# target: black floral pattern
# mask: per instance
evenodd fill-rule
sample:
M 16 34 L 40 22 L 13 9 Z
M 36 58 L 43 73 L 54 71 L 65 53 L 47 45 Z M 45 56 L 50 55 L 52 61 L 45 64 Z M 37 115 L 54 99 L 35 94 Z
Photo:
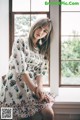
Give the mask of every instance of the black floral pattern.
M 9 92 L 9 96 L 12 97 L 13 96 L 12 92 Z
M 8 76 L 8 80 L 13 78 L 13 73 L 12 73 Z
M 15 80 L 11 80 L 10 83 L 10 85 L 11 87 L 15 85 L 16 83 L 16 81 Z

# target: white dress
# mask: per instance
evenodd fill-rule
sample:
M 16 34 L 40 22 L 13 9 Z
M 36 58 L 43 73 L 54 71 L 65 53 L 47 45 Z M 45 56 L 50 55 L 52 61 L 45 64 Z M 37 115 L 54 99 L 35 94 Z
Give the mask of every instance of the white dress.
M 34 97 L 32 92 L 31 91 L 22 79 L 21 75 L 24 73 L 28 72 L 31 79 L 36 85 L 36 79 L 35 81 L 36 76 L 41 75 L 45 75 L 46 71 L 47 71 L 46 66 L 46 64 L 43 55 L 39 54 L 38 48 L 35 52 L 34 52 L 30 50 L 28 42 L 28 40 L 19 39 L 15 41 L 14 42 L 12 50 L 12 54 L 10 58 L 9 65 L 9 70 L 5 78 L 6 79 L 2 79 L 1 89 L 0 96 L 0 109 L 2 106 L 7 107 L 12 107 L 13 109 L 13 116 L 14 120 L 21 118 L 26 118 L 33 115 L 37 112 L 38 112 L 45 107 L 52 103 L 46 103 L 45 101 L 41 102 L 40 102 Z M 50 96 L 51 98 L 51 95 Z M 53 101 L 52 102 L 53 104 Z

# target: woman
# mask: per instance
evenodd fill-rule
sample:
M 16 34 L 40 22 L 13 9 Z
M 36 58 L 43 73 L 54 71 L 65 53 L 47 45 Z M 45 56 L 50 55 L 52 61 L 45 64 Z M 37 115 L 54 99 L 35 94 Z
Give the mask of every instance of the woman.
M 45 18 L 36 22 L 32 27 L 30 31 L 28 40 L 19 39 L 15 41 L 14 42 L 12 52 L 12 54 L 10 58 L 9 67 L 9 71 L 5 78 L 4 80 L 3 78 L 2 84 L 0 98 L 0 109 L 2 106 L 7 107 L 12 107 L 13 109 L 13 120 L 20 120 L 23 118 L 28 118 L 32 116 L 36 113 L 38 112 L 42 114 L 44 120 L 53 120 L 53 111 L 52 106 L 54 102 L 53 97 L 49 94 L 44 92 L 42 83 L 43 81 L 43 76 L 44 76 L 46 72 L 46 68 L 45 65 L 46 65 L 45 61 L 48 61 L 48 55 L 50 40 L 49 38 L 52 28 L 51 20 L 47 18 Z

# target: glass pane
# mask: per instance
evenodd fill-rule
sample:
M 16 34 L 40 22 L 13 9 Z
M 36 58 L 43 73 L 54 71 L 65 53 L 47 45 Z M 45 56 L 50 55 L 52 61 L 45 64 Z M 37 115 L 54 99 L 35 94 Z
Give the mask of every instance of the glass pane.
M 12 0 L 12 11 L 15 12 L 17 11 L 18 12 L 22 11 L 20 12 L 29 11 L 30 11 L 30 0 Z
M 46 18 L 47 16 L 47 14 L 31 14 L 31 17 L 29 13 L 29 15 L 27 14 L 15 14 L 14 17 L 14 33 L 15 39 L 18 37 L 27 37 L 29 33 L 30 27 L 35 21 L 42 18 Z M 31 20 L 30 21 L 30 19 L 31 19 Z
M 71 12 L 62 12 L 61 17 L 61 35 L 74 35 L 75 32 L 76 35 L 80 35 L 80 26 L 79 28 L 80 24 L 80 12 L 73 12 L 75 13 Z
M 30 6 L 31 6 L 31 11 L 49 11 L 49 5 L 45 5 L 45 0 L 38 0 L 36 2 L 34 0 L 12 0 L 12 11 L 15 12 L 17 11 L 17 12 L 24 12 L 25 11 L 25 12 L 30 12 Z M 32 4 L 30 5 L 30 4 Z M 49 0 L 48 0 L 49 1 Z M 30 3 L 31 2 L 31 3 Z
M 61 84 L 65 84 L 64 85 L 66 84 L 73 85 L 80 85 L 80 38 L 78 37 L 72 36 L 74 37 L 62 37 L 61 40 Z
M 64 85 L 66 84 L 73 85 L 80 85 L 80 61 L 62 61 L 61 64 L 61 84 L 65 84 Z
M 63 3 L 61 6 L 61 11 L 80 11 L 80 1 L 79 0 L 69 1 L 71 0 L 66 0 L 64 1 L 62 0 Z M 69 5 L 65 5 L 68 4 L 69 4 Z M 70 4 L 71 4 L 72 5 L 70 5 Z
M 22 14 L 24 15 L 20 14 L 15 14 L 14 19 L 14 36 L 16 40 L 18 37 L 27 37 L 29 32 L 30 24 L 30 15 L 28 15 Z
M 80 60 L 80 37 L 76 37 L 74 36 L 72 37 L 62 37 L 61 40 L 61 60 Z
M 35 0 L 37 1 L 31 0 L 31 11 L 49 11 L 49 5 L 45 5 L 45 0 Z M 46 1 L 49 2 L 49 0 Z

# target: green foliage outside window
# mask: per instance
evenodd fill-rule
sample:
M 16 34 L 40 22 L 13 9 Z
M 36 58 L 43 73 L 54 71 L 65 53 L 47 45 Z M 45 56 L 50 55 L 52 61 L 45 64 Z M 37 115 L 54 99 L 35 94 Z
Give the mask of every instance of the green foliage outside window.
M 80 77 L 80 38 L 75 36 L 72 38 L 69 37 L 67 40 L 63 40 L 62 42 L 61 49 L 61 61 L 62 59 L 61 64 L 61 72 L 63 77 Z

